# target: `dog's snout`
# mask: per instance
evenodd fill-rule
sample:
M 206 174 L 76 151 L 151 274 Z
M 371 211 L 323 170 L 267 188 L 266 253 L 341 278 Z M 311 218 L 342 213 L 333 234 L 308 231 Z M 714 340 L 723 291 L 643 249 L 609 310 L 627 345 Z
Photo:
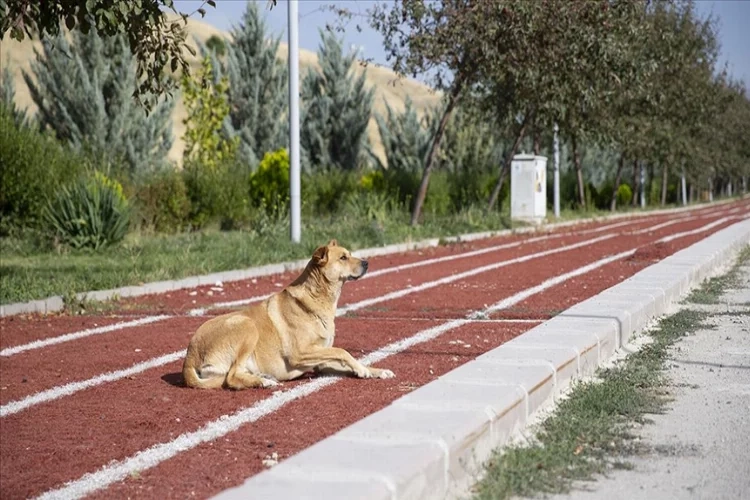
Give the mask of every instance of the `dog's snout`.
M 363 260 L 362 259 L 361 264 L 364 270 L 367 270 L 369 264 L 367 260 Z

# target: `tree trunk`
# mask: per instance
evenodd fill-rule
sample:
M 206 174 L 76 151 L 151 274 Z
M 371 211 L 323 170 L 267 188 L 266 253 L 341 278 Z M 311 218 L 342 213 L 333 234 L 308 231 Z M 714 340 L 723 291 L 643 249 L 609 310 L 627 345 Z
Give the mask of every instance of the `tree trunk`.
M 624 165 L 625 157 L 623 152 L 620 157 L 617 168 L 613 191 L 610 205 L 610 209 L 613 213 L 616 209 L 618 191 L 620 186 L 622 173 Z
M 578 189 L 580 206 L 585 210 L 586 209 L 586 205 L 585 188 L 582 174 L 580 152 L 578 148 L 578 144 L 576 134 L 574 133 L 571 138 L 572 142 L 572 146 L 575 170 L 576 170 Z
M 668 181 L 668 167 L 666 163 L 662 167 L 662 173 L 661 206 L 667 205 L 666 204 Z
M 505 160 L 504 165 L 501 167 L 500 176 L 488 202 L 487 211 L 490 212 L 497 201 L 503 185 L 505 176 L 509 170 L 511 162 L 517 151 L 524 136 L 529 120 L 529 115 L 527 114 L 524 118 L 520 129 L 509 153 Z
M 634 176 L 632 196 L 631 205 L 633 207 L 637 206 L 640 189 L 640 171 L 641 165 L 636 158 L 633 163 L 633 172 Z
M 535 129 L 533 145 L 533 149 L 535 157 L 540 155 L 541 129 L 538 126 Z
M 458 101 L 463 85 L 462 80 L 457 79 L 454 83 L 450 93 L 448 102 L 440 121 L 424 166 L 423 175 L 412 212 L 410 224 L 415 227 L 418 223 L 428 188 L 430 176 L 447 123 Z

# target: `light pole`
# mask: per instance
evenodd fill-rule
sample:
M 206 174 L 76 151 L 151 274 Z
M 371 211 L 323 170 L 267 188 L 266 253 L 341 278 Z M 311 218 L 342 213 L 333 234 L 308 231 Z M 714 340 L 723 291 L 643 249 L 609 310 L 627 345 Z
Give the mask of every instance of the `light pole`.
M 298 244 L 301 238 L 300 215 L 300 156 L 299 133 L 299 65 L 298 42 L 298 0 L 288 0 L 288 57 L 289 79 L 289 119 L 290 141 L 290 224 L 291 240 Z
M 553 195 L 554 201 L 554 214 L 556 218 L 560 218 L 560 172 L 559 174 L 560 158 L 559 129 L 557 122 L 554 122 L 554 129 L 553 143 L 554 155 L 554 175 L 553 179 L 554 185 L 554 191 Z

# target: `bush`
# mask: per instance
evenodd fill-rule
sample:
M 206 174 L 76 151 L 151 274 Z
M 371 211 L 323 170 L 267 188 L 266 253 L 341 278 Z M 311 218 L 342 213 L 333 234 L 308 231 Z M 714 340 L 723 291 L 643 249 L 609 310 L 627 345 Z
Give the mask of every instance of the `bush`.
M 163 169 L 148 176 L 136 192 L 137 211 L 140 225 L 150 228 L 158 232 L 174 233 L 184 229 L 190 216 L 190 203 L 185 182 L 181 173 L 173 169 Z
M 44 213 L 44 217 L 50 229 L 60 241 L 74 248 L 87 248 L 98 249 L 121 241 L 127 233 L 130 216 L 130 207 L 119 183 L 110 179 L 100 172 L 96 172 L 92 177 L 84 178 L 71 186 L 64 186 L 59 189 L 54 199 L 48 205 Z
M 253 206 L 261 209 L 270 215 L 284 210 L 289 201 L 290 181 L 289 177 L 290 173 L 289 157 L 286 149 L 282 148 L 274 152 L 269 152 L 265 154 L 257 169 L 250 177 L 250 201 Z
M 4 106 L 0 104 L 0 213 L 3 223 L 0 233 L 5 233 L 12 227 L 23 227 L 34 226 L 41 221 L 45 205 L 53 196 L 57 187 L 66 182 L 76 179 L 89 161 L 86 157 L 57 142 L 51 135 L 42 133 L 35 129 L 17 125 L 11 112 Z
M 248 166 L 237 160 L 229 160 L 211 169 L 197 162 L 188 162 L 183 169 L 183 175 L 190 207 L 188 219 L 193 229 L 200 229 L 204 227 L 210 222 L 218 219 L 222 228 L 227 230 L 236 228 L 249 220 L 249 210 L 250 202 L 248 181 L 249 177 Z
M 364 190 L 360 185 L 357 174 L 353 172 L 336 169 L 321 169 L 320 171 L 309 174 L 303 174 L 301 189 L 302 193 L 303 209 L 307 214 L 322 215 L 336 214 L 342 207 L 342 202 L 347 195 Z
M 628 184 L 624 183 L 619 186 L 617 194 L 617 206 L 626 206 L 631 200 L 633 195 L 631 187 Z

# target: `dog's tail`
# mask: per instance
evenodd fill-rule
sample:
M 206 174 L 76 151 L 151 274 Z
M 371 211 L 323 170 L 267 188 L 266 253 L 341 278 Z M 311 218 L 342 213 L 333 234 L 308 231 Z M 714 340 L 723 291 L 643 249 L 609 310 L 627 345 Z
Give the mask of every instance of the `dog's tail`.
M 223 387 L 225 377 L 217 376 L 205 378 L 201 378 L 193 365 L 186 362 L 183 366 L 182 374 L 185 382 L 188 387 L 206 389 L 215 389 Z

